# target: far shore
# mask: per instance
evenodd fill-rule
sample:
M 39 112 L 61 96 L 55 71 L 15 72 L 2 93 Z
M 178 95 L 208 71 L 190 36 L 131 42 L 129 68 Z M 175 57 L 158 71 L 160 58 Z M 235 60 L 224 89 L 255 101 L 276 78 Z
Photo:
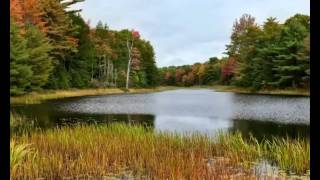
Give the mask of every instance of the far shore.
M 285 95 L 304 96 L 310 96 L 310 90 L 308 89 L 303 89 L 299 88 L 293 89 L 294 88 L 278 89 L 269 89 L 253 90 L 249 88 L 238 87 L 234 86 L 224 85 L 215 85 L 211 86 L 208 86 L 208 88 L 211 88 L 219 92 L 233 92 L 238 93 L 253 94 L 257 94 L 276 95 Z
M 310 91 L 306 89 L 264 89 L 256 91 L 252 90 L 252 89 L 233 86 L 225 85 L 213 85 L 209 86 L 193 86 L 189 87 L 177 86 L 161 86 L 153 88 L 131 88 L 127 91 L 122 88 L 108 88 L 86 89 L 79 89 L 57 90 L 45 90 L 37 92 L 33 92 L 20 96 L 10 96 L 10 104 L 34 104 L 39 103 L 45 100 L 57 99 L 61 98 L 72 97 L 88 96 L 99 95 L 118 94 L 131 93 L 144 93 L 157 92 L 169 90 L 182 89 L 212 89 L 218 92 L 229 92 L 251 94 L 255 94 L 278 95 L 287 95 L 306 96 L 310 97 Z

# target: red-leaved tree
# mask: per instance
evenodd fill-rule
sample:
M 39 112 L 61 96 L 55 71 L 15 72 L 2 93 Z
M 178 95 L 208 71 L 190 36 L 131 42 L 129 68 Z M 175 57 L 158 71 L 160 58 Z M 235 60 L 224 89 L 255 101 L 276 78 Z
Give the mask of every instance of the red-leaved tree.
M 222 81 L 226 81 L 232 78 L 235 72 L 236 64 L 236 59 L 232 57 L 230 57 L 223 65 L 222 63 L 221 70 L 221 77 Z
M 140 33 L 138 31 L 134 30 L 132 30 L 132 36 L 135 38 L 140 38 Z

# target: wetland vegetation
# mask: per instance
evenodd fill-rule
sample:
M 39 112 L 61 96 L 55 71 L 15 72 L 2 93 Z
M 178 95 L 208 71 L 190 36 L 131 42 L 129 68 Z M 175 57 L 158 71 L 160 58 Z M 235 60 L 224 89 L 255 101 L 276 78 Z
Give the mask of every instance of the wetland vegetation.
M 240 133 L 228 134 L 222 132 L 213 137 L 195 133 L 190 133 L 187 137 L 180 134 L 164 132 L 155 133 L 141 126 L 134 126 L 126 124 L 113 124 L 109 125 L 79 125 L 72 127 L 55 128 L 45 131 L 38 131 L 28 135 L 12 136 L 11 141 L 11 168 L 14 179 L 34 179 L 38 178 L 55 179 L 82 177 L 115 177 L 124 173 L 125 176 L 144 177 L 148 179 L 163 179 L 190 178 L 195 179 L 233 177 L 241 176 L 254 179 L 258 175 L 253 174 L 251 168 L 260 160 L 265 159 L 276 164 L 282 170 L 300 175 L 307 175 L 310 164 L 310 151 L 309 140 L 305 139 L 276 138 L 269 140 L 259 141 L 252 136 L 248 139 L 244 139 Z

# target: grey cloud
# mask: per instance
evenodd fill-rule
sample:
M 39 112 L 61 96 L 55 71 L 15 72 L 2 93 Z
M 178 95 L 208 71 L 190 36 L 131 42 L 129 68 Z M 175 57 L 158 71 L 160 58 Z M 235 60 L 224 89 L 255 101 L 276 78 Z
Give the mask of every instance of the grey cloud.
M 83 9 L 82 16 L 86 19 L 90 19 L 92 27 L 100 20 L 107 23 L 110 28 L 119 30 L 126 28 L 139 30 L 143 38 L 147 39 L 151 42 L 155 49 L 157 65 L 160 66 L 192 64 L 199 61 L 204 61 L 210 57 L 215 56 L 221 57 L 229 40 L 234 20 L 243 14 L 248 13 L 256 17 L 257 22 L 261 23 L 268 17 L 273 16 L 282 21 L 296 13 L 300 13 L 309 14 L 310 5 L 310 1 L 304 0 L 236 0 L 229 1 L 219 0 L 115 0 L 86 0 L 85 2 L 77 4 L 75 8 L 79 7 Z

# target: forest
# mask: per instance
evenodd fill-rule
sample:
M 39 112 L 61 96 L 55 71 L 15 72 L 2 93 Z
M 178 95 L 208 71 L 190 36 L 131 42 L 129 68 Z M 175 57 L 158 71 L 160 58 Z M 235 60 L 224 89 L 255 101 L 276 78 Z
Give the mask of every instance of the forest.
M 138 31 L 125 29 L 120 31 L 111 30 L 108 26 L 100 21 L 95 28 L 90 28 L 90 22 L 86 22 L 79 14 L 80 10 L 70 10 L 70 6 L 83 0 L 62 1 L 42 0 L 44 1 L 32 0 L 10 0 L 10 95 L 18 95 L 42 89 L 59 89 L 78 88 L 101 87 L 124 87 L 126 82 L 126 76 L 128 64 L 128 57 L 131 56 L 130 69 L 130 86 L 137 87 L 151 87 L 156 85 L 157 81 L 157 68 L 155 62 L 155 54 L 152 46 L 150 42 L 141 38 Z
M 282 24 L 273 17 L 267 18 L 262 25 L 257 24 L 254 17 L 248 14 L 244 14 L 240 19 L 234 22 L 233 29 L 231 36 L 231 42 L 226 47 L 225 57 L 220 58 L 212 57 L 203 63 L 196 63 L 192 65 L 176 66 L 164 67 L 159 69 L 161 76 L 161 85 L 186 86 L 219 84 L 253 88 L 253 89 L 270 88 L 304 88 L 309 89 L 310 77 L 310 17 L 306 15 L 297 14 L 289 18 Z
M 140 37 L 139 31 L 125 29 L 118 31 L 109 29 L 108 25 L 100 21 L 95 28 L 90 28 L 90 22 L 86 22 L 80 15 L 80 10 L 70 10 L 70 6 L 84 0 L 59 1 L 45 0 L 41 1 L 33 0 L 10 0 L 10 95 L 18 95 L 43 89 L 57 89 L 107 87 L 127 87 L 126 82 L 130 83 L 130 87 L 154 87 L 159 85 L 168 86 L 185 86 L 218 84 L 248 87 L 256 89 L 267 88 L 309 88 L 310 70 L 310 19 L 308 15 L 297 14 L 289 18 L 282 24 L 274 17 L 267 18 L 262 25 L 257 24 L 255 18 L 249 14 L 245 14 L 234 22 L 230 44 L 226 45 L 226 56 L 221 58 L 213 57 L 202 63 L 196 63 L 192 65 L 163 67 L 157 69 L 154 49 L 150 42 Z

